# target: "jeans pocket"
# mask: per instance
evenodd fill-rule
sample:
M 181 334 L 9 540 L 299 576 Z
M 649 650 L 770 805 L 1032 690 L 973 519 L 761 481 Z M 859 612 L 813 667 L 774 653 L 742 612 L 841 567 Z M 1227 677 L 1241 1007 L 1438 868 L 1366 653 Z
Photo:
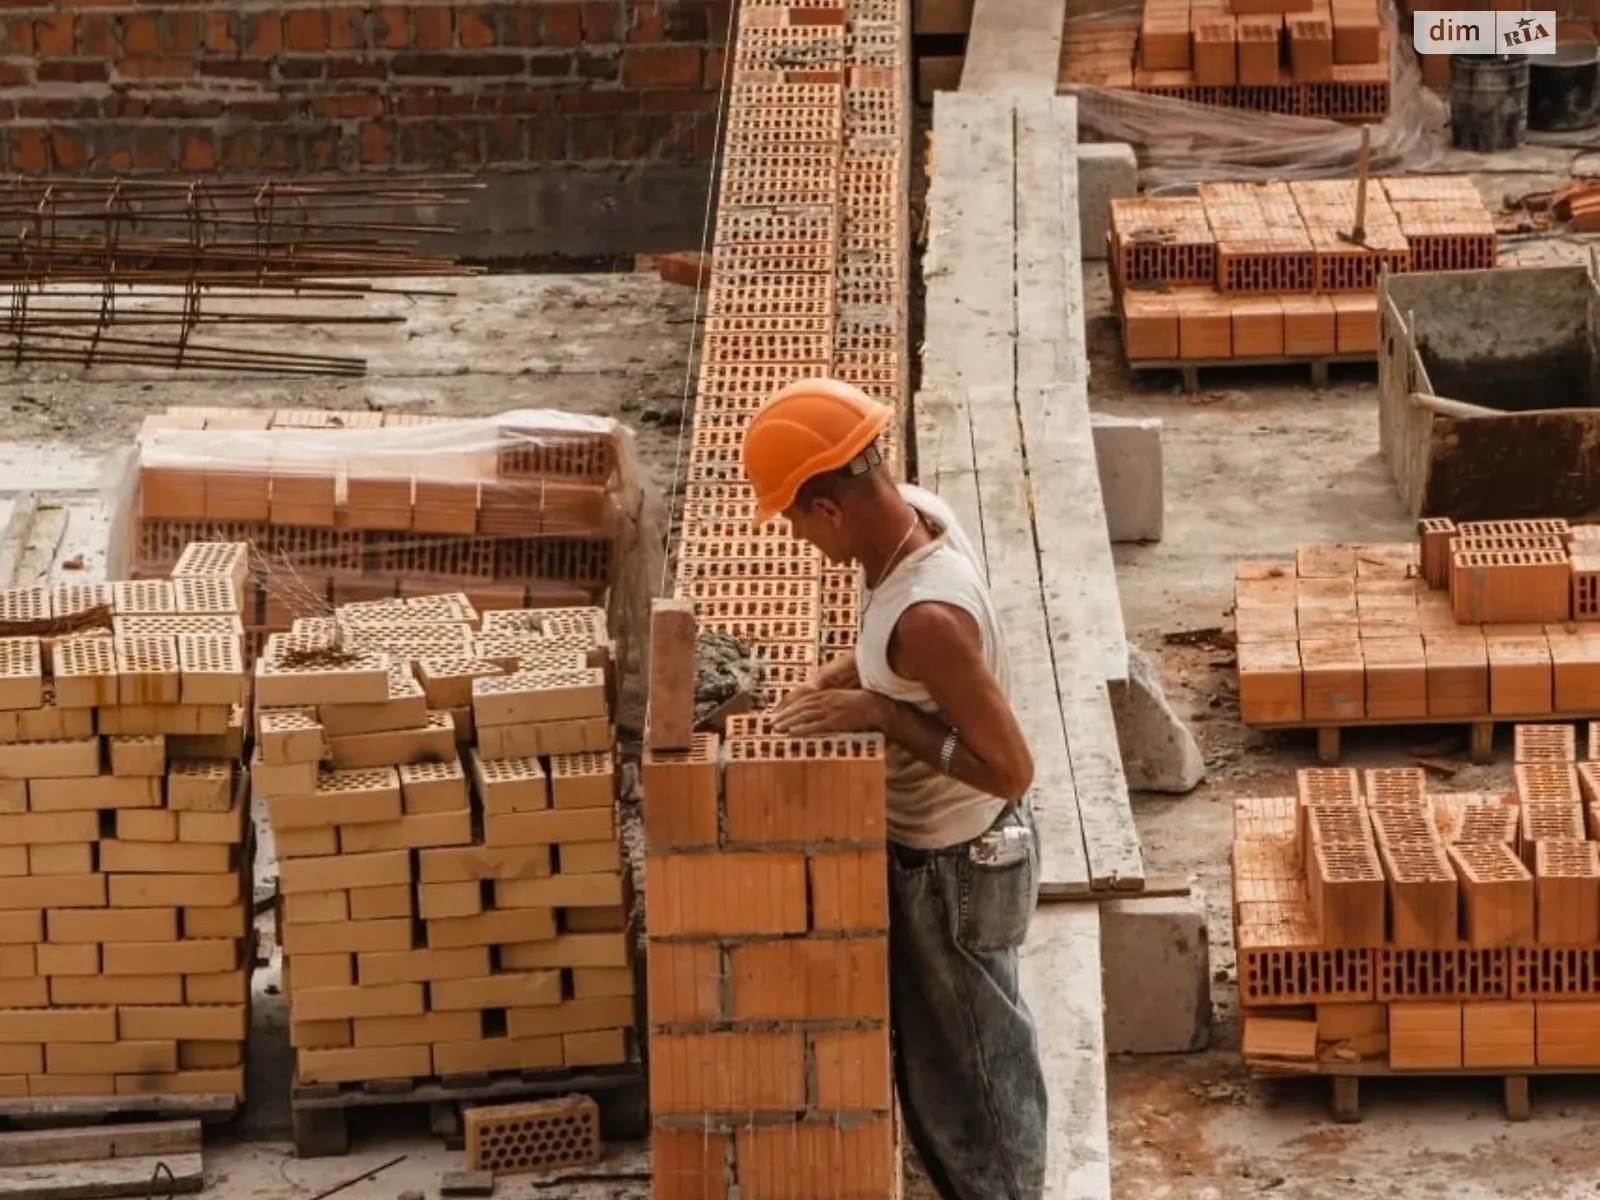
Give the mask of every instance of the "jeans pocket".
M 1013 825 L 1009 845 L 1005 839 L 1006 829 L 994 830 L 969 845 L 956 859 L 959 900 L 957 941 L 963 948 L 979 953 L 1017 949 L 1025 939 L 1036 904 L 1036 855 L 1031 840 L 1031 830 L 1022 827 L 1027 836 L 1019 839 Z

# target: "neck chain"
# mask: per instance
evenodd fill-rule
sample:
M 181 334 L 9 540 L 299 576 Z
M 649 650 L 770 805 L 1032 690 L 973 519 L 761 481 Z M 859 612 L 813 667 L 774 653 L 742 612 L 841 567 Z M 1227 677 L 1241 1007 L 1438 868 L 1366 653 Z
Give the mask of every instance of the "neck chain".
M 878 588 L 883 584 L 898 562 L 899 556 L 922 522 L 921 514 L 914 512 L 912 521 L 892 552 L 877 580 L 867 588 L 868 593 L 867 604 L 869 605 Z

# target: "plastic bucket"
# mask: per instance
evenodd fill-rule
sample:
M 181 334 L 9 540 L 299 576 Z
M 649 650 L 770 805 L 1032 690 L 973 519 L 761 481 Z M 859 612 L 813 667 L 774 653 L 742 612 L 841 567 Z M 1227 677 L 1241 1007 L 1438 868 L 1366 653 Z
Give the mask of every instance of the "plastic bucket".
M 1451 62 L 1450 107 L 1453 145 L 1459 149 L 1480 152 L 1490 152 L 1517 148 L 1524 144 L 1528 122 L 1529 56 L 1456 55 Z
M 1527 124 L 1530 129 L 1541 131 L 1565 131 L 1585 129 L 1595 124 L 1597 85 L 1600 81 L 1600 47 L 1591 41 L 1573 41 L 1559 44 L 1554 55 L 1529 56 L 1530 76 L 1528 92 Z

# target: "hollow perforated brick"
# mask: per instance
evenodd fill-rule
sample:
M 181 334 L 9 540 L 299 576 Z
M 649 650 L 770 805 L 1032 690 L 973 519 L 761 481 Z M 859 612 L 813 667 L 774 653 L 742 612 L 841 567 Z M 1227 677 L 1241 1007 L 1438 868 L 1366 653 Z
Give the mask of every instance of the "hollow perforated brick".
M 1313 803 L 1304 806 L 1304 816 L 1308 845 L 1347 846 L 1362 846 L 1372 841 L 1373 836 L 1369 810 L 1359 807 Z
M 1420 803 L 1415 806 L 1376 808 L 1369 810 L 1374 834 L 1379 843 L 1395 847 L 1410 845 L 1431 845 L 1439 841 L 1438 832 L 1428 811 Z
M 239 614 L 242 610 L 240 591 L 231 578 L 214 576 L 178 577 L 172 580 L 173 609 L 180 614 Z
M 1376 1000 L 1383 1002 L 1414 1000 L 1504 1000 L 1510 993 L 1510 952 L 1504 949 L 1481 949 L 1458 945 L 1431 949 L 1385 948 L 1375 952 Z
M 1576 1000 L 1600 997 L 1600 947 L 1521 946 L 1509 951 L 1509 994 L 1512 999 L 1530 999 L 1544 1001 Z
M 1516 844 L 1520 819 L 1520 809 L 1515 805 L 1475 804 L 1462 807 L 1453 824 L 1445 833 L 1447 840 L 1453 842 L 1488 842 L 1511 846 Z
M 1390 941 L 1394 946 L 1432 948 L 1452 945 L 1457 941 L 1459 921 L 1457 880 L 1441 842 L 1436 837 L 1411 840 L 1388 839 L 1380 835 L 1380 854 L 1388 885 Z
M 58 619 L 73 616 L 101 607 L 110 608 L 113 604 L 113 593 L 110 584 L 56 584 L 50 590 L 50 604 L 53 615 Z
M 1463 918 L 1462 925 L 1466 941 L 1476 948 L 1496 948 L 1527 943 L 1533 937 L 1535 922 L 1534 882 L 1531 872 L 1509 847 L 1496 843 L 1453 843 L 1448 852 L 1461 884 Z
M 0 589 L 0 621 L 11 623 L 21 623 L 39 621 L 47 621 L 52 618 L 51 589 L 41 586 Z
M 1240 1002 L 1247 1006 L 1274 1006 L 1322 1003 L 1370 1001 L 1374 996 L 1373 951 L 1368 949 L 1281 949 L 1241 945 L 1238 950 Z
M 1570 764 L 1577 762 L 1576 743 L 1576 731 L 1572 725 L 1550 724 L 1530 725 L 1520 724 L 1514 728 L 1514 762 L 1518 764 L 1533 763 L 1549 763 Z
M 1456 533 L 1456 525 L 1450 518 L 1421 518 L 1419 522 L 1419 533 L 1421 544 L 1423 575 L 1430 588 L 1446 588 L 1449 578 L 1451 557 L 1450 542 Z
M 1388 807 L 1405 807 L 1421 809 L 1426 787 L 1426 776 L 1421 768 L 1411 767 L 1371 768 L 1365 771 L 1364 792 L 1368 805 L 1373 808 Z
M 1296 834 L 1296 797 L 1239 797 L 1234 801 L 1233 818 L 1234 838 L 1248 840 L 1268 837 L 1291 838 Z
M 129 580 L 112 583 L 114 612 L 118 615 L 169 614 L 177 612 L 174 584 L 167 580 Z
M 194 542 L 185 547 L 169 574 L 174 580 L 182 578 L 222 578 L 231 580 L 237 587 L 242 587 L 250 577 L 249 544 L 245 542 Z
M 0 710 L 34 709 L 43 702 L 44 689 L 43 656 L 39 639 L 32 637 L 0 638 Z
M 575 1095 L 550 1100 L 467 1109 L 463 1113 L 468 1167 L 505 1175 L 551 1171 L 598 1163 L 602 1152 L 598 1106 L 592 1097 Z
M 1302 768 L 1296 772 L 1297 790 L 1302 804 L 1344 805 L 1354 807 L 1361 803 L 1360 773 L 1356 770 L 1348 768 Z
M 1579 777 L 1576 765 L 1570 761 L 1519 762 L 1514 768 L 1517 798 L 1522 804 L 1578 804 L 1581 798 Z

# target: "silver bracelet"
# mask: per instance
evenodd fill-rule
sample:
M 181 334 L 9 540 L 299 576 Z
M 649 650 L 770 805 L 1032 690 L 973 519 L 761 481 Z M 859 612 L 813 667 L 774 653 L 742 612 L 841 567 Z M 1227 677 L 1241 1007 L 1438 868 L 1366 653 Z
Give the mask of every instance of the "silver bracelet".
M 948 731 L 943 743 L 940 756 L 939 768 L 942 774 L 949 775 L 955 751 L 959 742 L 958 730 L 952 726 Z

